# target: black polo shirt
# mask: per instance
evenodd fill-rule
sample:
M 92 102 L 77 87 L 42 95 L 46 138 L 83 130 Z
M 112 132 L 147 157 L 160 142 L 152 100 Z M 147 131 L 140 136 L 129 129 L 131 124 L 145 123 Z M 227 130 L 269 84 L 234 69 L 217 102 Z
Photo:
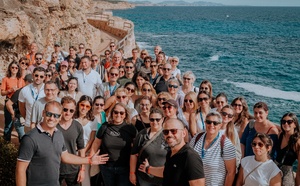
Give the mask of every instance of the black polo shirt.
M 189 186 L 189 181 L 204 178 L 204 173 L 202 160 L 200 158 L 199 154 L 195 151 L 189 146 L 188 145 L 184 145 L 176 154 L 171 157 L 171 150 L 167 153 L 165 166 L 163 174 L 163 185 L 166 186 Z

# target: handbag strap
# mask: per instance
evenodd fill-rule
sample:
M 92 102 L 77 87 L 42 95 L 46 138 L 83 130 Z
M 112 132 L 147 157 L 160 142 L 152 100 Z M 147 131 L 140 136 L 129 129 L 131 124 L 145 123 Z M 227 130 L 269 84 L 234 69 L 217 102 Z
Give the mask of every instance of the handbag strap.
M 243 181 L 243 186 L 245 183 L 245 181 L 249 175 L 255 171 L 257 169 L 263 164 L 264 164 L 264 162 L 262 163 L 257 166 L 251 171 L 246 175 Z
M 156 134 L 148 141 L 147 142 L 142 148 L 139 152 L 139 156 L 141 156 L 142 152 L 147 148 L 147 145 L 148 147 L 151 143 L 152 142 L 161 134 L 162 130 L 162 128 L 160 131 L 156 132 Z M 149 129 L 150 131 L 150 128 Z

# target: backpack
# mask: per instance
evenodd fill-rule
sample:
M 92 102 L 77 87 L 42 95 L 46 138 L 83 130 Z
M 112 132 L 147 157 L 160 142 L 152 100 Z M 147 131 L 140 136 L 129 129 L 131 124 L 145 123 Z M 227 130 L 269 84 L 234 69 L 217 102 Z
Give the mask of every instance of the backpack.
M 223 152 L 224 148 L 225 142 L 226 137 L 224 133 L 221 137 L 221 144 L 220 142 L 221 148 L 221 157 L 223 157 L 223 154 L 224 150 Z M 195 147 L 197 143 L 203 135 L 205 132 L 202 132 L 198 134 L 197 135 L 195 139 L 194 147 Z

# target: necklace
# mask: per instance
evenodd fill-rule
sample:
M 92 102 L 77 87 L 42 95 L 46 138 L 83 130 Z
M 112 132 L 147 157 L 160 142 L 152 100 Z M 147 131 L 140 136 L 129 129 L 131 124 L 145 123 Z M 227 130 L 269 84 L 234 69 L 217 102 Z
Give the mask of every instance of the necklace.
M 203 139 L 203 143 L 202 146 L 201 155 L 202 159 L 203 159 L 205 155 L 205 151 L 204 146 L 205 145 L 206 133 Z M 207 149 L 209 149 L 216 141 L 219 137 L 219 133 L 220 135 L 219 131 L 218 134 L 213 140 Z

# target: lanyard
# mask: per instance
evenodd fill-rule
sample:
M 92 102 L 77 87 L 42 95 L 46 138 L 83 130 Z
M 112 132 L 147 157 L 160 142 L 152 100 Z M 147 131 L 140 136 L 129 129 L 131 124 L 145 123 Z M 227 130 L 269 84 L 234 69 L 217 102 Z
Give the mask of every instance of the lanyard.
M 205 146 L 206 133 L 203 139 L 203 143 L 202 146 L 201 155 L 202 159 L 203 159 L 205 155 L 204 144 Z M 219 137 L 219 133 L 220 135 L 219 131 L 218 134 L 214 139 L 207 149 L 209 149 L 216 141 Z
M 109 87 L 110 95 L 112 96 L 115 91 L 117 87 L 117 85 L 113 86 L 108 85 Z
M 36 92 L 34 91 L 35 89 L 32 85 L 31 83 L 30 90 L 31 88 L 31 93 L 34 100 L 35 102 L 38 98 L 39 96 L 39 94 L 41 91 L 41 90 L 43 87 L 40 88 L 40 91 Z M 36 93 L 36 97 L 35 95 Z
M 202 114 L 202 111 L 200 109 L 200 116 L 203 128 L 203 131 L 205 131 L 205 126 Z

